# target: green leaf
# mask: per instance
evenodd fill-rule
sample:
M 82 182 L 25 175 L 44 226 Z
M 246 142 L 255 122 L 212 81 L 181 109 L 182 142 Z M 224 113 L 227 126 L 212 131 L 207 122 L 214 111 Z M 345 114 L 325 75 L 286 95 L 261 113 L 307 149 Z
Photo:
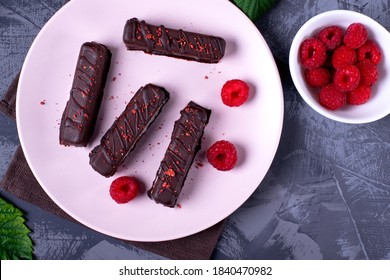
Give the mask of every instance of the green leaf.
M 259 17 L 268 11 L 276 4 L 277 0 L 231 0 L 234 4 L 244 12 L 252 21 L 256 21 Z
M 31 239 L 28 235 L 31 231 L 25 226 L 24 222 L 23 213 L 19 209 L 15 207 L 11 204 L 0 198 L 0 260 L 15 259 L 32 259 L 32 255 L 33 247 Z

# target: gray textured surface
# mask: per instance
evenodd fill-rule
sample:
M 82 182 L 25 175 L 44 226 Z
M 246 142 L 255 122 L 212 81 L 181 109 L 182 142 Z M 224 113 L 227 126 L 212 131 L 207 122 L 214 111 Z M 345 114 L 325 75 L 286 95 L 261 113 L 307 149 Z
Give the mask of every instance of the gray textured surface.
M 271 49 L 278 64 L 284 88 L 285 108 L 284 128 L 279 148 L 270 170 L 258 189 L 243 206 L 231 215 L 214 253 L 214 259 L 390 259 L 390 177 L 388 171 L 390 167 L 390 115 L 374 123 L 360 125 L 349 125 L 328 120 L 314 112 L 298 95 L 292 83 L 287 65 L 289 48 L 294 35 L 303 23 L 316 14 L 333 9 L 345 9 L 358 11 L 372 17 L 390 31 L 389 1 L 324 1 L 308 0 L 304 1 L 282 1 L 256 23 Z M 27 213 L 28 225 L 33 231 L 31 236 L 34 242 L 34 254 L 37 259 L 157 259 L 161 257 L 143 251 L 50 214 L 5 192 L 0 193 Z M 0 69 L 1 73 L 0 92 L 4 92 L 20 68 L 31 42 L 47 20 L 60 8 L 62 1 L 36 0 L 0 0 Z M 0 114 L 0 177 L 4 174 L 19 142 L 14 121 Z

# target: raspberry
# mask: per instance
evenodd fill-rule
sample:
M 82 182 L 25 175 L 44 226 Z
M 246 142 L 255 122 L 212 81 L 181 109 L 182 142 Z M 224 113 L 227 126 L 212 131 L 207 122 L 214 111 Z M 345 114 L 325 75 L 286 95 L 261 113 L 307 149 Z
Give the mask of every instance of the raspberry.
M 364 85 L 360 84 L 355 90 L 350 91 L 346 93 L 347 103 L 353 105 L 360 105 L 366 103 L 369 99 L 371 95 L 371 87 L 369 86 Z
M 246 102 L 249 96 L 249 86 L 244 81 L 237 79 L 227 81 L 222 87 L 221 94 L 222 100 L 224 104 L 230 107 L 237 107 L 241 105 Z
M 330 110 L 336 110 L 340 108 L 345 105 L 346 101 L 346 94 L 338 89 L 334 84 L 328 84 L 321 89 L 319 95 L 319 103 L 324 107 Z
M 306 82 L 312 87 L 321 87 L 329 83 L 330 79 L 330 73 L 328 69 L 321 67 L 320 68 L 308 69 L 305 70 L 305 74 Z
M 317 37 L 325 46 L 328 51 L 334 50 L 336 47 L 340 45 L 343 39 L 343 30 L 338 26 L 328 26 L 323 29 L 318 33 Z
M 323 65 L 327 57 L 325 45 L 319 40 L 315 38 L 310 38 L 305 40 L 304 40 L 300 46 L 299 52 L 299 56 L 301 63 L 304 67 L 309 69 L 316 68 L 317 68 Z
M 368 60 L 372 62 L 374 65 L 378 65 L 381 60 L 382 55 L 380 50 L 377 44 L 371 40 L 367 40 L 361 47 L 357 49 L 357 57 L 358 61 Z
M 233 169 L 237 162 L 237 154 L 235 146 L 230 142 L 225 140 L 221 140 L 216 142 L 211 146 L 209 148 L 206 153 L 207 158 L 210 164 L 218 170 L 227 171 Z
M 349 91 L 355 89 L 358 85 L 360 81 L 360 72 L 356 66 L 352 65 L 349 65 L 337 70 L 336 71 L 334 77 L 333 82 L 340 90 L 345 91 Z
M 138 181 L 133 177 L 125 176 L 121 176 L 123 177 L 119 177 L 112 182 L 109 191 L 112 198 L 115 201 L 119 204 L 123 204 L 128 202 L 135 198 L 137 196 L 139 187 L 138 185 Z
M 376 66 L 368 60 L 364 60 L 356 64 L 356 67 L 359 69 L 361 77 L 360 79 L 360 83 L 364 85 L 369 86 L 373 85 L 377 80 L 378 76 L 378 72 Z
M 343 40 L 344 44 L 353 49 L 359 48 L 360 47 L 366 42 L 368 35 L 367 29 L 366 28 L 363 24 L 359 23 L 353 23 L 347 27 L 346 33 Z
M 334 50 L 331 60 L 332 58 L 332 64 L 334 68 L 339 69 L 343 67 L 348 65 L 355 64 L 357 60 L 357 55 L 355 50 L 348 47 L 344 45 L 338 47 Z

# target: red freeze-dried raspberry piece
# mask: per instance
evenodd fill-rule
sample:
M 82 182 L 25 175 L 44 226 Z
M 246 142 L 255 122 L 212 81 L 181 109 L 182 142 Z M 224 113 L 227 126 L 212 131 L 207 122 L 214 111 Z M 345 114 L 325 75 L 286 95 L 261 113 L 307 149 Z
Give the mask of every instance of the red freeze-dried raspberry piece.
M 340 45 L 343 39 L 343 30 L 338 26 L 328 26 L 323 29 L 318 33 L 317 37 L 325 46 L 328 51 L 334 50 L 336 47 Z
M 305 40 L 304 40 L 300 46 L 299 53 L 299 58 L 301 63 L 304 67 L 309 69 L 316 68 L 317 68 L 323 65 L 327 57 L 325 45 L 319 40 L 315 38 L 310 38 Z
M 338 89 L 334 84 L 328 84 L 321 89 L 319 95 L 319 103 L 324 107 L 330 110 L 336 110 L 344 106 L 346 102 L 346 94 Z
M 219 170 L 223 171 L 227 171 L 233 169 L 237 162 L 237 152 L 235 146 L 230 142 L 225 140 L 221 140 L 214 143 L 207 151 L 206 155 L 209 162 L 212 166 Z
M 247 101 L 247 100 L 249 96 L 249 87 L 246 82 L 243 81 L 238 79 L 234 79 L 226 82 L 223 86 L 221 92 L 221 97 L 224 104 L 230 107 L 236 107 L 240 106 Z
M 347 103 L 353 105 L 360 105 L 366 103 L 369 99 L 371 95 L 371 88 L 372 87 L 361 84 L 354 90 L 350 91 L 346 93 Z
M 366 28 L 363 24 L 359 23 L 353 23 L 347 27 L 346 33 L 343 40 L 344 44 L 353 49 L 355 49 L 361 47 L 366 41 L 368 37 L 368 33 Z
M 373 41 L 368 39 L 362 46 L 357 49 L 357 57 L 358 61 L 368 60 L 372 62 L 373 64 L 378 65 L 381 60 L 382 55 L 380 50 L 377 44 Z
M 334 75 L 333 82 L 340 90 L 345 91 L 349 91 L 355 89 L 358 85 L 360 81 L 360 72 L 356 66 L 352 65 L 349 65 L 337 70 L 336 71 Z
M 332 64 L 335 69 L 339 69 L 343 67 L 348 65 L 355 64 L 357 60 L 357 55 L 355 50 L 351 48 L 344 45 L 338 47 L 334 50 L 331 60 L 332 58 Z
M 120 204 L 123 204 L 128 202 L 135 198 L 137 196 L 139 187 L 138 181 L 133 177 L 125 176 L 121 176 L 123 177 L 119 177 L 112 182 L 109 191 L 111 196 L 113 200 Z
M 321 67 L 320 68 L 308 69 L 305 70 L 305 77 L 306 81 L 311 87 L 315 87 L 316 88 L 321 87 L 329 83 L 330 81 L 330 73 L 328 69 Z
M 377 81 L 378 77 L 378 72 L 376 66 L 368 60 L 364 60 L 356 64 L 356 67 L 359 69 L 361 78 L 360 79 L 360 83 L 365 85 L 370 86 L 374 84 Z

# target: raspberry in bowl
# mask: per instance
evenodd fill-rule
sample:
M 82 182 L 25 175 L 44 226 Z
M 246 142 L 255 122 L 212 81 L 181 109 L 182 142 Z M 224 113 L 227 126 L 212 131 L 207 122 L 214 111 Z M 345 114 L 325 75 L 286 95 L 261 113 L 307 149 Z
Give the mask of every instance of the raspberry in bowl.
M 390 42 L 390 33 L 382 26 L 371 18 L 360 13 L 344 10 L 334 10 L 317 15 L 306 22 L 299 30 L 294 38 L 290 49 L 289 60 L 290 71 L 295 87 L 306 103 L 319 113 L 328 118 L 345 123 L 368 123 L 382 118 L 390 113 L 390 96 L 385 89 L 390 88 L 390 78 L 387 70 L 390 66 L 390 61 L 385 54 L 385 48 Z

